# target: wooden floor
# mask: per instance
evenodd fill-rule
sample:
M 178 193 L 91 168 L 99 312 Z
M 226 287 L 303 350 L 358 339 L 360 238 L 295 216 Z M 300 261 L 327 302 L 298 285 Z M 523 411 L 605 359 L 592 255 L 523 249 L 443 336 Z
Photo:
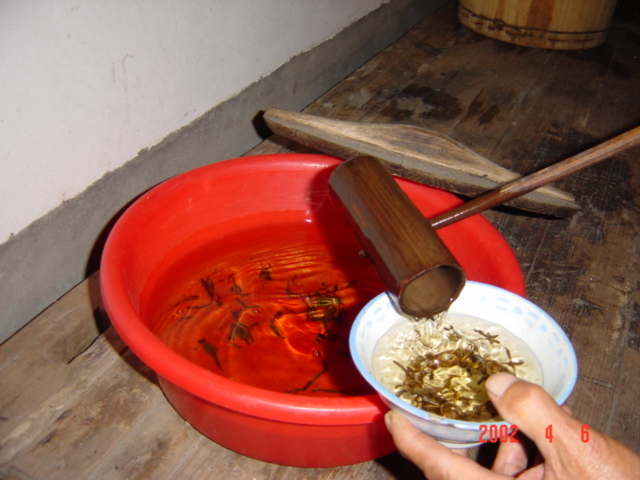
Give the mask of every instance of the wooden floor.
M 262 479 L 421 478 L 421 474 L 397 454 L 362 464 L 331 469 L 301 469 L 268 464 L 235 454 L 201 436 L 173 411 L 159 389 L 154 376 L 121 342 L 105 318 L 95 274 L 2 345 L 0 352 L 0 479 L 222 478 L 227 479 Z M 492 160 L 521 173 L 531 173 L 640 124 L 640 33 L 637 28 L 616 21 L 604 45 L 585 51 L 551 51 L 519 47 L 482 37 L 459 25 L 455 15 L 455 2 L 451 2 L 309 106 L 306 111 L 332 118 L 366 122 L 408 123 L 443 133 Z M 512 246 L 524 272 L 529 298 L 556 318 L 573 342 L 579 360 L 579 379 L 569 404 L 578 418 L 640 452 L 640 161 L 640 149 L 630 150 L 556 184 L 574 194 L 583 209 L 572 218 L 559 220 L 496 210 L 485 214 Z M 253 150 L 250 154 L 304 149 L 274 137 Z

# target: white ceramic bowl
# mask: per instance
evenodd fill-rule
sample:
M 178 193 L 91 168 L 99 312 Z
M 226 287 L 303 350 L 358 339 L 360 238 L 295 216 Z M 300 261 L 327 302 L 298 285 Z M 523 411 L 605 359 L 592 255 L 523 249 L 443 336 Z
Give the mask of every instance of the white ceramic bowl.
M 501 325 L 527 343 L 538 358 L 543 374 L 543 388 L 560 404 L 564 403 L 573 389 L 577 378 L 577 360 L 569 339 L 560 327 L 547 313 L 531 302 L 509 291 L 490 285 L 468 281 L 459 297 L 450 307 L 449 313 L 474 316 Z M 360 372 L 375 389 L 389 407 L 402 414 L 421 430 L 450 447 L 457 448 L 466 448 L 480 443 L 481 425 L 486 425 L 481 429 L 488 430 L 493 423 L 496 431 L 502 425 L 510 426 L 507 422 L 472 422 L 450 419 L 431 414 L 409 404 L 381 385 L 371 373 L 374 349 L 379 339 L 393 327 L 411 320 L 399 312 L 388 294 L 383 293 L 367 304 L 357 317 L 350 334 L 350 347 L 354 361 Z

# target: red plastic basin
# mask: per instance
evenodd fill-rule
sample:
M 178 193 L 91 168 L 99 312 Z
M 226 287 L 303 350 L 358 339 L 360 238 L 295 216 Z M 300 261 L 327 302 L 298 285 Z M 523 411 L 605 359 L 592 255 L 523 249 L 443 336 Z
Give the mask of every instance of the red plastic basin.
M 236 220 L 243 229 L 247 227 L 246 217 L 259 218 L 262 212 L 304 211 L 308 222 L 321 221 L 330 231 L 326 234 L 352 236 L 328 196 L 328 177 L 340 160 L 328 156 L 304 154 L 278 154 L 233 159 L 192 170 L 167 181 L 144 194 L 120 218 L 109 236 L 103 255 L 101 269 L 101 288 L 107 311 L 117 332 L 136 355 L 157 373 L 162 389 L 173 406 L 192 426 L 217 443 L 249 457 L 278 464 L 303 467 L 327 467 L 354 464 L 383 456 L 396 450 L 382 420 L 387 409 L 376 395 L 331 398 L 303 396 L 269 391 L 235 382 L 191 362 L 162 343 L 140 317 L 140 308 L 144 294 L 157 277 L 162 260 L 179 248 L 190 248 L 216 234 L 216 225 Z M 503 237 L 480 214 L 437 231 L 465 270 L 469 279 L 496 285 L 521 295 L 525 294 L 523 277 L 515 256 Z M 399 184 L 427 218 L 432 218 L 462 203 L 457 197 L 440 190 L 399 179 Z

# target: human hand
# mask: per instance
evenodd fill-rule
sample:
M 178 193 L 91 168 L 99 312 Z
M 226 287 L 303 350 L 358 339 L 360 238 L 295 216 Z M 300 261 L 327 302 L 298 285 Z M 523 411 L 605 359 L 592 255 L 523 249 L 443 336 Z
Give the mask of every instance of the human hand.
M 440 480 L 469 478 L 481 480 L 516 478 L 521 480 L 558 479 L 566 480 L 617 479 L 640 480 L 640 457 L 623 445 L 605 434 L 590 429 L 587 443 L 583 441 L 583 424 L 560 406 L 539 386 L 520 380 L 509 374 L 501 373 L 491 376 L 487 381 L 487 389 L 490 399 L 502 417 L 535 442 L 544 462 L 527 470 L 528 458 L 523 443 L 501 443 L 491 471 L 464 456 L 457 454 L 421 432 L 399 414 L 390 411 L 386 414 L 385 421 L 401 454 L 416 464 L 430 480 Z M 546 429 L 551 424 L 553 431 L 552 443 L 546 436 Z

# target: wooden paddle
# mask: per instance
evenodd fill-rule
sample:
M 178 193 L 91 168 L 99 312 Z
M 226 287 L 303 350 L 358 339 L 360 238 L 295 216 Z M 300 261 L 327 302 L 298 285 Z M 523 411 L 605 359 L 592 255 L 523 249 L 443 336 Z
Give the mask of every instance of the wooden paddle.
M 370 124 L 333 120 L 310 114 L 292 112 L 270 107 L 263 116 L 267 124 L 273 132 L 319 151 L 348 160 L 360 156 L 371 156 L 381 160 L 392 174 L 418 182 L 470 197 L 477 197 L 519 178 L 518 174 L 496 164 L 443 135 L 414 126 L 402 125 Z M 550 186 L 545 186 L 520 197 L 511 199 L 506 205 L 528 211 L 562 217 L 573 214 L 581 208 L 575 203 L 572 195 Z

